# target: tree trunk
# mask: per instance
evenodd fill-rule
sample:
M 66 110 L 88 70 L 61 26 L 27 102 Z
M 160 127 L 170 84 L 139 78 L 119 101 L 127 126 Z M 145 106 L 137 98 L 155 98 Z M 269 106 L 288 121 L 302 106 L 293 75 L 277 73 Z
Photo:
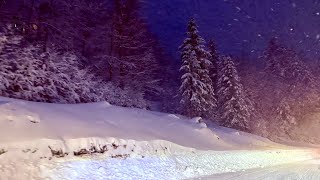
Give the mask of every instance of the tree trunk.
M 48 29 L 46 26 L 44 30 L 45 32 L 45 34 L 43 42 L 43 52 L 47 52 L 47 46 L 48 38 L 49 34 Z

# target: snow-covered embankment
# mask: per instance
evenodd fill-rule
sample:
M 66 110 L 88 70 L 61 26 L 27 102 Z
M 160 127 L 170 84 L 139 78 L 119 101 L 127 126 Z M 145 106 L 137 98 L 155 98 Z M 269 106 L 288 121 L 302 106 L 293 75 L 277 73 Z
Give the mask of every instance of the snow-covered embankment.
M 318 155 L 313 149 L 296 149 L 273 143 L 268 140 L 252 135 L 218 127 L 207 128 L 204 123 L 198 123 L 194 120 L 188 120 L 181 116 L 113 106 L 107 103 L 102 103 L 75 105 L 64 105 L 33 103 L 5 98 L 1 98 L 0 109 L 0 179 L 93 179 L 184 179 L 229 172 L 244 171 L 248 169 L 266 167 L 312 159 Z

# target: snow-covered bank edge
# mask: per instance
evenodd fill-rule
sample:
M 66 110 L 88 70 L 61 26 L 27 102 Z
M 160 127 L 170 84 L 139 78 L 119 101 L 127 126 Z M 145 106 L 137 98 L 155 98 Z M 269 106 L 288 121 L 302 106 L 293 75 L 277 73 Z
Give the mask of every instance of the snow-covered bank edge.
M 119 155 L 129 155 L 126 157 L 143 157 L 149 155 L 173 155 L 194 152 L 196 149 L 184 147 L 164 140 L 144 141 L 127 140 L 114 138 L 107 138 L 93 137 L 91 138 L 67 139 L 53 140 L 55 139 L 42 139 L 29 141 L 0 144 L 0 149 L 2 149 L 7 153 L 18 153 L 22 152 L 27 154 L 29 153 L 33 154 L 33 158 L 38 156 L 40 158 L 51 158 L 49 159 L 57 158 L 70 157 L 74 156 L 77 157 L 95 155 L 103 155 L 106 157 L 111 157 Z
M 221 173 L 243 171 L 249 169 L 265 167 L 308 160 L 316 157 L 318 153 L 311 149 L 292 149 L 256 150 L 212 151 L 201 151 L 190 148 L 183 147 L 170 142 L 161 140 L 149 141 L 140 141 L 111 138 L 83 138 L 81 139 L 57 140 L 43 139 L 25 142 L 6 144 L 0 144 L 0 149 L 6 151 L 0 155 L 1 179 L 82 179 L 139 179 L 182 179 L 198 177 Z

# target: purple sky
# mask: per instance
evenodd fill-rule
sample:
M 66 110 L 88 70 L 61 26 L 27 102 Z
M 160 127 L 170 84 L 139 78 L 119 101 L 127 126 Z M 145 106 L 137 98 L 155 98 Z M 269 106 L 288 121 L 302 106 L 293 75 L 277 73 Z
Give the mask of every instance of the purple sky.
M 314 58 L 318 59 L 320 52 L 319 39 L 320 41 L 320 4 L 318 0 L 160 0 L 149 0 L 147 4 L 146 14 L 151 24 L 152 30 L 160 37 L 163 44 L 167 49 L 170 54 L 177 56 L 177 48 L 181 43 L 185 35 L 187 20 L 192 16 L 196 17 L 202 35 L 206 38 L 214 37 L 217 42 L 220 51 L 227 54 L 240 54 L 243 52 L 255 56 L 260 55 L 271 37 L 276 36 L 286 45 L 294 48 L 300 53 L 310 58 Z

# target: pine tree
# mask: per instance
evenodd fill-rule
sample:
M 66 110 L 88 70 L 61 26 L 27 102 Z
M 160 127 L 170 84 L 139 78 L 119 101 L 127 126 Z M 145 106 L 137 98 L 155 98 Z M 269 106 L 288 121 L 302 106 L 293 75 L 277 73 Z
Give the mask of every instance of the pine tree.
M 221 66 L 221 73 L 219 77 L 218 84 L 219 88 L 218 90 L 219 104 L 219 108 L 221 115 L 221 124 L 224 126 L 246 131 L 250 130 L 249 129 L 249 119 L 251 115 L 251 111 L 252 109 L 250 105 L 249 100 L 247 99 L 237 71 L 234 63 L 230 57 L 223 57 Z
M 266 60 L 266 64 L 265 71 L 268 72 L 272 73 L 276 71 L 279 67 L 279 61 L 276 60 L 275 56 L 276 52 L 279 47 L 276 42 L 276 40 L 277 39 L 273 38 L 269 41 L 268 46 L 264 54 L 264 59 Z
M 297 120 L 293 111 L 291 103 L 290 104 L 286 98 L 283 98 L 276 109 L 276 124 L 284 133 L 288 133 L 293 126 L 297 124 Z
M 181 102 L 183 110 L 186 115 L 190 117 L 198 116 L 202 116 L 206 117 L 209 116 L 213 108 L 216 107 L 216 100 L 214 96 L 214 92 L 212 86 L 212 81 L 209 76 L 209 67 L 211 63 L 209 62 L 210 55 L 204 48 L 204 40 L 198 33 L 197 26 L 195 21 L 193 18 L 188 24 L 187 32 L 187 36 L 188 36 L 180 47 L 182 63 L 180 70 L 183 74 L 181 78 L 182 82 L 180 89 L 181 93 Z
M 115 59 L 109 64 L 113 66 L 114 71 L 119 75 L 118 82 L 114 82 L 117 84 L 122 88 L 123 88 L 132 82 L 129 73 L 134 69 L 137 64 L 136 61 L 142 57 L 144 52 L 148 49 L 147 47 L 149 42 L 142 42 L 147 39 L 146 34 L 146 30 L 142 21 L 139 17 L 138 13 L 139 7 L 139 2 L 136 0 L 114 0 L 114 8 L 112 24 L 112 36 L 111 34 L 113 40 L 112 55 Z
M 128 0 L 122 1 L 118 0 L 114 0 L 114 7 L 112 31 L 112 41 L 113 39 L 112 51 L 113 61 L 109 63 L 112 66 L 111 71 L 118 74 L 120 78 L 115 78 L 116 83 L 122 88 L 131 88 L 144 93 L 153 93 L 158 87 L 155 77 L 157 69 L 157 63 L 154 52 L 153 41 L 143 20 L 139 15 L 140 5 L 140 0 Z
M 315 83 L 315 78 L 310 69 L 294 50 L 282 45 L 273 38 L 269 43 L 268 47 L 264 55 L 264 60 L 266 61 L 265 74 L 265 80 L 261 90 L 259 90 L 266 93 L 264 103 L 269 104 L 271 107 L 264 109 L 271 109 L 267 114 L 274 127 L 282 132 L 289 133 L 298 122 L 303 119 L 304 115 L 308 114 L 315 109 L 317 100 L 318 89 Z M 267 100 L 271 103 L 265 103 Z
M 266 72 L 272 76 L 278 78 L 285 83 L 295 84 L 303 82 L 303 83 L 312 85 L 313 79 L 312 74 L 310 70 L 301 59 L 295 51 L 291 49 L 281 45 L 277 43 L 276 39 L 272 39 L 269 43 L 267 50 L 265 54 L 266 64 L 265 72 Z
M 218 62 L 219 60 L 218 53 L 217 51 L 215 42 L 212 40 L 210 40 L 208 44 L 209 51 L 210 55 L 210 57 L 209 59 L 211 63 L 209 71 L 211 80 L 212 80 L 213 86 L 215 93 L 216 94 L 218 78 Z

